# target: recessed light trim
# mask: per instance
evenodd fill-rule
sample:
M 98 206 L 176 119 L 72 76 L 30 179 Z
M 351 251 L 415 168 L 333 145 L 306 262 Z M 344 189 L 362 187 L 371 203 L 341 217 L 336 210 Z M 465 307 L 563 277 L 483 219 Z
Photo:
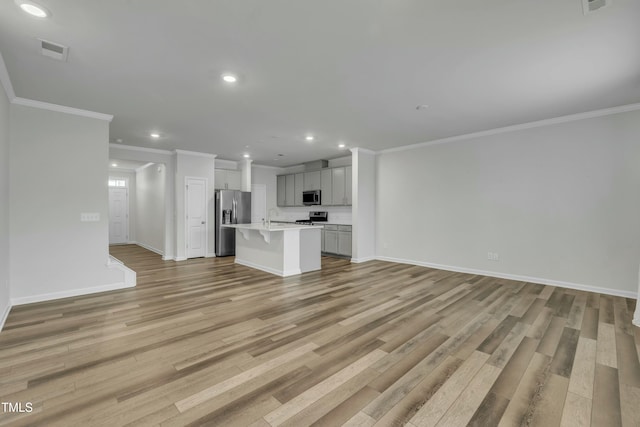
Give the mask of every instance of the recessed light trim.
M 158 139 L 160 138 L 160 134 L 156 132 L 152 132 L 151 134 L 150 132 L 150 137 L 154 139 Z
M 227 83 L 236 83 L 238 79 L 236 75 L 230 73 L 226 73 L 222 75 L 222 79 Z
M 22 0 L 15 0 L 15 2 L 21 9 L 23 11 L 31 16 L 42 19 L 47 18 L 52 15 L 51 14 L 48 9 L 36 3 L 30 1 Z

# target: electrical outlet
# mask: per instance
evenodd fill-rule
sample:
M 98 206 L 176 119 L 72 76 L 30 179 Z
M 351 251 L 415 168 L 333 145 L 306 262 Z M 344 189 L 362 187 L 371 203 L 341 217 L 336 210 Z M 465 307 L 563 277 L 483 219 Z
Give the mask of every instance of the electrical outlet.
M 81 222 L 99 222 L 100 220 L 100 213 L 81 213 L 80 218 Z
M 498 253 L 488 252 L 487 259 L 493 261 L 499 261 L 499 255 Z

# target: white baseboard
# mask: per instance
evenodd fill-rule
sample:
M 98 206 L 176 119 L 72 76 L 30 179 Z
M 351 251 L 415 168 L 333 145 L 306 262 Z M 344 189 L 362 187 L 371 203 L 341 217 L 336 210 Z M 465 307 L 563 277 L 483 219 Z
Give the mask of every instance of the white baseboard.
M 367 257 L 355 258 L 351 258 L 351 262 L 354 263 L 362 263 L 378 259 L 374 256 L 369 256 Z
M 162 256 L 164 255 L 164 251 L 161 250 L 145 244 L 140 242 L 133 243 L 143 248 L 158 254 Z
M 211 258 L 216 257 L 216 254 L 214 253 L 209 253 L 204 257 L 207 258 Z
M 119 270 L 124 273 L 124 285 L 128 287 L 132 287 L 136 286 L 137 282 L 137 273 L 133 270 L 128 267 L 121 261 L 114 257 L 109 254 L 109 259 L 107 264 L 107 268 Z
M 268 267 L 260 265 L 255 264 L 244 260 L 238 259 L 236 256 L 235 263 L 245 266 L 253 268 L 283 277 L 285 277 L 302 274 L 300 269 L 291 270 L 287 270 L 287 271 L 275 269 Z
M 402 259 L 382 256 L 378 256 L 376 259 L 384 261 L 415 265 L 449 271 L 479 275 L 540 284 L 554 286 L 571 289 L 598 293 L 635 299 L 639 296 L 634 292 L 611 289 L 549 279 L 510 274 L 497 272 L 480 270 L 454 266 L 444 265 L 419 261 Z
M 2 330 L 10 312 L 12 305 L 10 301 L 9 301 L 7 306 L 4 311 L 0 316 L 0 331 L 2 331 Z
M 75 289 L 64 291 L 23 297 L 13 298 L 11 301 L 12 305 L 21 305 L 58 299 L 71 297 L 90 294 L 110 291 L 130 288 L 135 286 L 130 285 L 123 282 L 116 283 L 105 285 L 88 288 Z
M 173 260 L 178 262 L 180 261 L 184 261 L 188 259 L 185 257 L 174 257 Z

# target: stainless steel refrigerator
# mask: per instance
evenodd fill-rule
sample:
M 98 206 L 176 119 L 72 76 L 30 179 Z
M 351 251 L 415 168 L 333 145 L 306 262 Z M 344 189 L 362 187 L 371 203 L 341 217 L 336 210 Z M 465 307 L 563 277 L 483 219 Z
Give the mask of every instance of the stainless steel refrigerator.
M 215 252 L 217 257 L 235 255 L 235 228 L 220 227 L 223 224 L 242 224 L 251 222 L 251 193 L 233 190 L 216 190 L 215 195 L 216 206 L 215 209 Z

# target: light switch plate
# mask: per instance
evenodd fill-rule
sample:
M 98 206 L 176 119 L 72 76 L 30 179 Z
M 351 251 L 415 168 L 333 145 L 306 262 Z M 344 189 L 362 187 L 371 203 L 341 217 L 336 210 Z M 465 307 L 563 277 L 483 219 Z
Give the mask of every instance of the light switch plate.
M 92 213 L 81 213 L 81 214 L 80 218 L 81 222 L 99 222 L 100 220 L 100 213 L 94 213 L 96 212 Z

